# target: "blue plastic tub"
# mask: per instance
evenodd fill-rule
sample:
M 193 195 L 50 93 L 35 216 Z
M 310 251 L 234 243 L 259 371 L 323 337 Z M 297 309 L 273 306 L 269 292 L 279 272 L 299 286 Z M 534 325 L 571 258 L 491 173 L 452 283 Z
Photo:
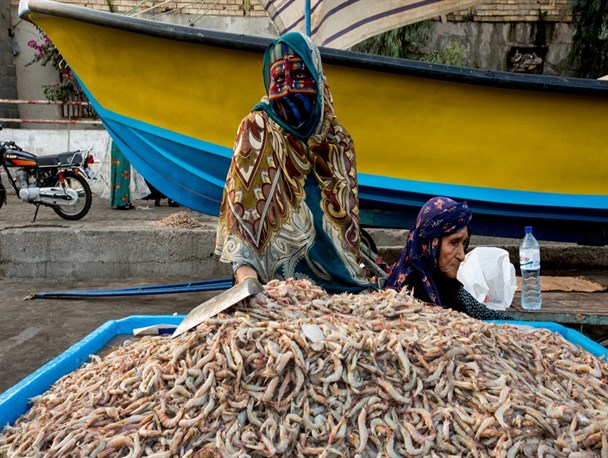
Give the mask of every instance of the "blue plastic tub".
M 0 429 L 7 424 L 11 424 L 29 409 L 28 401 L 33 397 L 41 394 L 47 391 L 53 383 L 65 375 L 73 371 L 89 360 L 89 355 L 97 353 L 113 339 L 122 335 L 132 335 L 134 329 L 161 324 L 178 325 L 185 315 L 157 315 L 155 316 L 133 316 L 118 320 L 109 321 L 75 344 L 60 355 L 37 370 L 8 390 L 0 395 Z M 577 331 L 552 322 L 539 322 L 509 321 L 508 324 L 524 325 L 539 328 L 546 328 L 561 335 L 569 341 L 580 346 L 592 354 L 599 357 L 608 358 L 608 349 L 600 345 Z

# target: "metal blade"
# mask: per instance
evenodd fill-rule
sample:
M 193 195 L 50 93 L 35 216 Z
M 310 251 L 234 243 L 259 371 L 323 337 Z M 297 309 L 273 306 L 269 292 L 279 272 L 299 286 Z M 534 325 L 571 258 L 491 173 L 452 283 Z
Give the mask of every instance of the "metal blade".
M 216 315 L 242 300 L 263 290 L 262 286 L 256 278 L 251 277 L 225 291 L 194 308 L 182 321 L 173 334 L 172 339 L 197 326 L 206 320 Z

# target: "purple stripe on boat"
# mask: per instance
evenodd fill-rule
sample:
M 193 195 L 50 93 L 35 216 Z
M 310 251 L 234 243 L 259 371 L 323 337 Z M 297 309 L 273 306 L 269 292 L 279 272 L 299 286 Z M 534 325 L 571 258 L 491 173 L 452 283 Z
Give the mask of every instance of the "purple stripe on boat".
M 313 30 L 311 30 L 311 34 L 314 35 L 322 25 L 326 19 L 338 13 L 345 8 L 351 6 L 360 0 L 345 0 L 340 5 L 336 6 L 327 12 Z M 311 14 L 312 16 L 312 11 Z
M 320 44 L 320 46 L 325 46 L 337 38 L 342 36 L 362 26 L 385 18 L 406 11 L 441 2 L 442 0 L 423 0 L 418 3 L 397 8 L 363 19 L 340 31 L 329 37 Z M 329 15 L 326 15 L 325 19 Z
M 271 20 L 274 22 L 277 16 L 279 16 L 295 2 L 298 0 L 288 0 L 281 8 L 277 9 L 275 9 L 275 13 L 274 14 L 270 16 Z M 274 6 L 272 2 L 267 5 L 271 5 Z

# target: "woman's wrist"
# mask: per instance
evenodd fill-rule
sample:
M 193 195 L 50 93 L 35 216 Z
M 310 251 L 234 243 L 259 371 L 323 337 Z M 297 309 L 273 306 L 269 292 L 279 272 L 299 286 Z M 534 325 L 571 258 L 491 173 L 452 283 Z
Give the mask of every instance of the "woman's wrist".
M 237 284 L 249 278 L 258 278 L 257 272 L 250 266 L 246 265 L 242 265 L 235 270 L 235 283 Z

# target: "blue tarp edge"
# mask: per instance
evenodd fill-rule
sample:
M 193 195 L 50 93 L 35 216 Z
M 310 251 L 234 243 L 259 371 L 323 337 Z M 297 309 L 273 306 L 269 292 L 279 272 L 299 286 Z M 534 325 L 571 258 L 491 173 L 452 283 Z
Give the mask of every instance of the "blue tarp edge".
M 170 316 L 163 315 L 153 316 L 139 316 L 135 315 L 123 319 L 108 321 L 62 353 L 0 395 L 0 429 L 8 424 L 12 424 L 17 418 L 28 410 L 30 399 L 47 391 L 51 385 L 65 375 L 75 370 L 89 360 L 89 356 L 98 352 L 115 336 L 123 334 L 132 334 L 133 329 L 161 323 L 172 324 L 179 324 L 184 316 L 180 315 Z

